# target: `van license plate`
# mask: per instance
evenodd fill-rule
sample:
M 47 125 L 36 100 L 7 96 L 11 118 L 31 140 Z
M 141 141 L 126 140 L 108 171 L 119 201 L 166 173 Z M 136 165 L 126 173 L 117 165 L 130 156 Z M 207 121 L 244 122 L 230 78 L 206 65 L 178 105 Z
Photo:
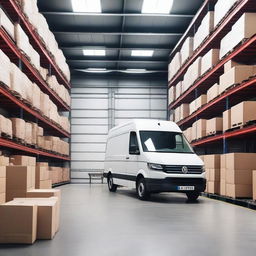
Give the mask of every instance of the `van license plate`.
M 188 191 L 195 190 L 195 187 L 193 186 L 179 186 L 176 188 L 180 191 Z

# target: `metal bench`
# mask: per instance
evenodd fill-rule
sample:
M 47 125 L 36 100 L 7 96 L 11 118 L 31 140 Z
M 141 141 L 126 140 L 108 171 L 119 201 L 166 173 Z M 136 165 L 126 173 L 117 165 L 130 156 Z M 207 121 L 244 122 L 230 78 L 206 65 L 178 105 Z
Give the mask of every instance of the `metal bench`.
M 99 180 L 100 178 L 102 185 L 103 183 L 103 178 L 104 178 L 103 176 L 103 172 L 90 172 L 92 173 L 88 173 L 89 178 L 89 182 L 91 185 L 93 179 L 94 180 Z

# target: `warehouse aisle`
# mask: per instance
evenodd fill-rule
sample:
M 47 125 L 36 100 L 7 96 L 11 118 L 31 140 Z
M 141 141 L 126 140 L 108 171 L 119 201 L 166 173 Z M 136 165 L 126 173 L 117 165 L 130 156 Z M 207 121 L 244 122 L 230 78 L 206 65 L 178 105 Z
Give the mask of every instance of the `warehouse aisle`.
M 0 247 L 0 256 L 35 256 L 54 256 L 58 255 L 65 256 L 97 256 L 104 255 L 119 256 L 138 255 L 142 256 L 161 255 L 167 256 L 174 255 L 198 255 L 234 255 L 255 255 L 256 247 L 256 212 L 248 209 L 200 197 L 199 203 L 193 204 L 187 204 L 184 196 L 177 194 L 165 194 L 153 196 L 151 201 L 143 202 L 136 199 L 135 192 L 123 189 L 114 194 L 108 192 L 106 185 L 68 185 L 62 188 L 62 219 L 61 229 L 53 241 L 38 241 L 32 246 L 10 246 Z

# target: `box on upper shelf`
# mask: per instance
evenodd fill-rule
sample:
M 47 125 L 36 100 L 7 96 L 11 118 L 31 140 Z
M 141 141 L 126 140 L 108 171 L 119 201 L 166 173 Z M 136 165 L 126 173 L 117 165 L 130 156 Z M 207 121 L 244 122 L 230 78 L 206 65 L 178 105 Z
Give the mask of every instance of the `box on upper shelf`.
M 206 125 L 206 135 L 210 135 L 215 134 L 219 132 L 222 132 L 223 130 L 223 118 L 221 117 L 216 117 L 218 118 L 213 118 L 209 120 L 207 120 Z
M 204 40 L 212 31 L 214 27 L 214 13 L 213 11 L 209 11 L 202 20 L 201 24 L 198 29 L 196 33 L 195 32 L 194 41 L 194 50 L 196 50 Z
M 188 58 L 193 54 L 193 37 L 187 37 L 187 38 L 184 42 L 181 49 L 180 54 L 181 52 L 181 65 L 183 65 Z
M 203 75 L 207 71 L 216 65 L 219 61 L 219 49 L 212 49 L 206 53 L 202 58 L 201 69 L 201 74 Z
M 236 105 L 231 108 L 231 128 L 242 125 L 246 124 L 247 122 L 256 120 L 256 111 L 255 113 L 256 105 L 256 101 L 245 101 Z

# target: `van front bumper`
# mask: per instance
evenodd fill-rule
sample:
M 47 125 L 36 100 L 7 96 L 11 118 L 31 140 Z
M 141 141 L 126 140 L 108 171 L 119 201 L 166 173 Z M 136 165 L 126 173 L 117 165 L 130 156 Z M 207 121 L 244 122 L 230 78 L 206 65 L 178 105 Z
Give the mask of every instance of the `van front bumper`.
M 189 192 L 185 190 L 181 191 L 177 188 L 180 186 L 194 186 L 194 190 L 192 191 L 200 192 L 204 192 L 206 188 L 206 179 L 202 178 L 172 178 L 156 179 L 146 178 L 146 186 L 148 191 L 151 192 L 155 193 L 162 192 Z

